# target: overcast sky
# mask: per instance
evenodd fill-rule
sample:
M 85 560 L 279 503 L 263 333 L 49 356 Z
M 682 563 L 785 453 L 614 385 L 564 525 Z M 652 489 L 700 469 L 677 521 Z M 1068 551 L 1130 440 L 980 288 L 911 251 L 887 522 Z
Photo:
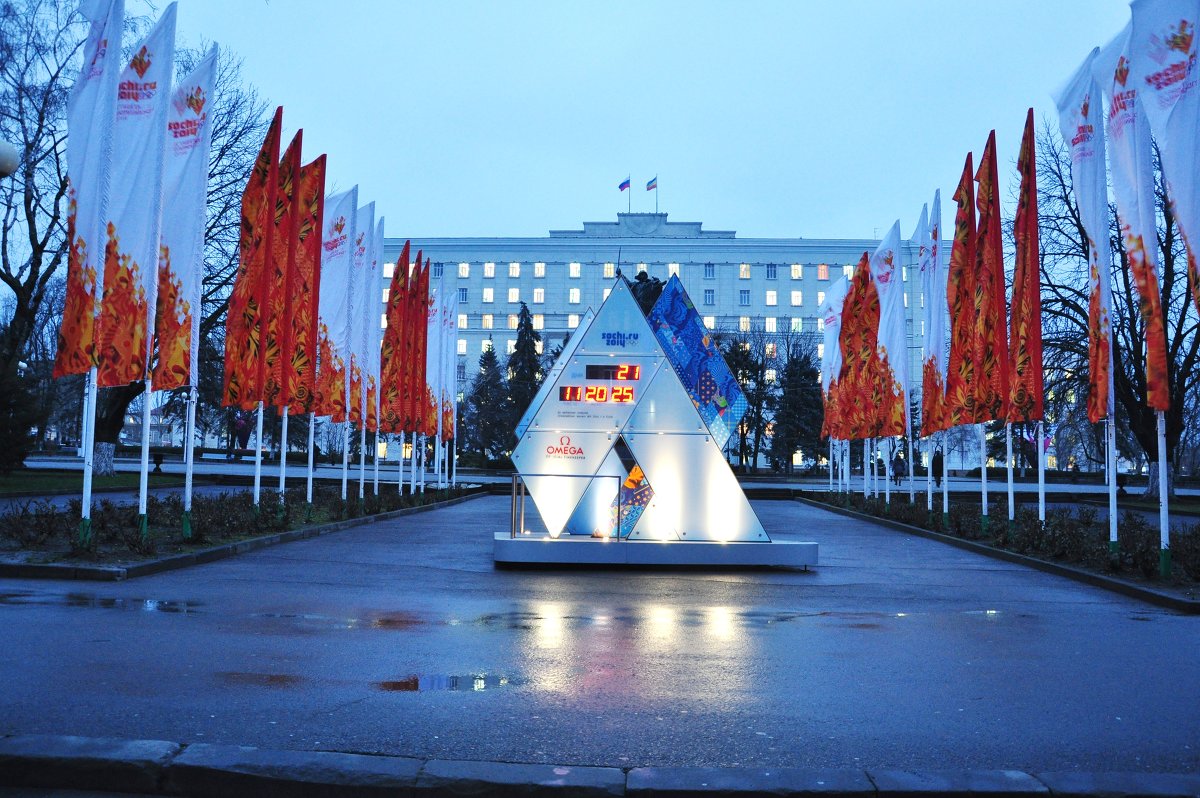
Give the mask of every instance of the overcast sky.
M 633 211 L 654 211 L 654 195 L 644 184 L 658 175 L 660 209 L 678 221 L 701 221 L 709 229 L 734 229 L 743 237 L 872 237 L 898 218 L 907 237 L 922 206 L 941 187 L 945 225 L 953 223 L 952 194 L 968 150 L 979 154 L 992 127 L 997 131 L 1001 171 L 1010 180 L 1026 108 L 1056 124 L 1051 95 L 1094 46 L 1105 44 L 1129 20 L 1126 0 L 1005 0 L 765 2 L 393 2 L 352 0 L 179 0 L 178 32 L 185 45 L 211 39 L 244 58 L 244 73 L 269 103 L 284 105 L 286 135 L 303 126 L 306 159 L 328 152 L 331 189 L 359 184 L 362 201 L 375 200 L 391 236 L 538 236 L 588 220 L 613 220 L 628 202 L 617 183 L 631 175 Z M 137 13 L 144 0 L 126 0 L 129 13 Z

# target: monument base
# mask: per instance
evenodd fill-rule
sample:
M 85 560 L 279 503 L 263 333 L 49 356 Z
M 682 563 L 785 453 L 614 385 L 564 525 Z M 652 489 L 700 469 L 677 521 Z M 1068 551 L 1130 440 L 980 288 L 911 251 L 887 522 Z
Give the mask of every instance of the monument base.
M 543 536 L 512 536 L 506 533 L 495 533 L 493 554 L 496 565 L 680 566 L 721 568 L 732 567 L 805 567 L 817 564 L 818 544 L 814 542 L 754 542 L 660 541 L 622 540 L 562 537 L 554 539 Z

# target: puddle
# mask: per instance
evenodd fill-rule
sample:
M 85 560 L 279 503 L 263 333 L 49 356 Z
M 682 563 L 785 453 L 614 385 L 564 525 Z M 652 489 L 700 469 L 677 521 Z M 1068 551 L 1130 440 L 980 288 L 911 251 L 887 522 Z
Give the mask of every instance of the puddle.
M 241 685 L 267 687 L 279 687 L 283 688 L 296 686 L 303 681 L 302 677 L 289 674 L 274 674 L 243 672 L 221 672 L 216 674 L 219 679 L 229 685 Z
M 480 692 L 505 687 L 520 686 L 524 680 L 511 677 L 491 674 L 460 675 L 435 675 L 423 674 L 409 676 L 403 679 L 375 682 L 376 689 L 386 692 L 421 692 L 444 691 Z
M 0 605 L 30 605 L 112 609 L 181 614 L 196 613 L 202 602 L 152 599 L 103 597 L 87 593 L 73 592 L 65 594 L 10 593 L 0 594 Z

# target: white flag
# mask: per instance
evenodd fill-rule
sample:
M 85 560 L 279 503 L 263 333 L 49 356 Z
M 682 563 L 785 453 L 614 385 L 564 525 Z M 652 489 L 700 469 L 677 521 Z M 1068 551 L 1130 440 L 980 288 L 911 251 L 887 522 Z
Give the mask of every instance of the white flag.
M 893 413 L 883 412 L 883 435 L 903 435 L 907 431 L 908 407 L 907 397 L 908 375 L 908 354 L 906 312 L 902 274 L 899 221 L 896 221 L 869 260 L 870 271 L 879 297 L 880 309 L 877 349 L 880 358 L 890 375 L 885 374 L 885 388 L 890 387 L 893 393 L 891 407 L 900 406 L 902 427 L 896 424 L 897 419 Z
M 82 52 L 83 68 L 71 91 L 67 104 L 68 232 L 70 239 L 66 293 L 63 320 L 60 328 L 54 377 L 85 373 L 96 364 L 95 325 L 102 293 L 116 95 L 121 66 L 121 33 L 124 17 L 124 0 L 97 1 L 81 4 L 80 10 L 90 21 L 90 29 Z
M 948 379 L 947 322 L 949 316 L 947 286 L 947 270 L 940 253 L 941 226 L 940 189 L 936 191 L 928 219 L 924 208 L 916 237 L 919 242 L 919 262 L 923 308 L 922 397 L 922 435 L 927 436 L 944 428 L 945 387 Z
M 437 279 L 436 288 L 431 283 L 430 300 L 427 313 L 426 374 L 425 396 L 422 405 L 423 428 L 432 438 L 438 433 L 440 424 L 441 388 L 441 361 L 443 344 L 442 327 L 442 308 L 445 298 L 444 274 Z
M 441 436 L 445 441 L 453 440 L 455 426 L 457 395 L 457 341 L 459 304 L 457 292 L 452 288 L 447 294 L 443 303 L 443 329 L 444 337 L 442 362 L 443 366 L 441 422 Z
M 159 390 L 198 384 L 199 314 L 201 310 L 201 295 L 208 172 L 212 125 L 210 116 L 218 51 L 215 44 L 189 75 L 176 83 L 168 112 L 163 181 L 163 207 L 170 210 L 163 214 L 159 255 L 155 338 L 158 352 L 152 378 L 153 389 Z
M 840 430 L 836 409 L 836 397 L 831 396 L 831 388 L 841 371 L 843 360 L 840 348 L 840 338 L 844 300 L 850 285 L 847 277 L 843 276 L 839 279 L 826 291 L 824 301 L 818 306 L 818 316 L 822 321 L 823 339 L 821 357 L 821 382 L 825 414 L 822 436 L 839 437 Z
M 324 209 L 317 333 L 317 376 L 313 412 L 319 416 L 328 416 L 336 423 L 345 422 L 349 396 L 347 373 L 351 344 L 350 310 L 351 306 L 351 244 L 354 239 L 358 191 L 356 186 L 348 191 L 325 197 Z
M 1090 285 L 1089 304 L 1089 374 L 1090 388 L 1088 402 L 1089 420 L 1095 423 L 1110 412 L 1109 387 L 1111 380 L 1111 307 L 1109 231 L 1105 155 L 1100 91 L 1093 77 L 1093 64 L 1098 54 L 1096 47 L 1055 97 L 1063 139 L 1070 153 L 1072 180 L 1080 216 L 1088 240 Z
M 1135 0 L 1132 4 L 1132 18 L 1129 45 L 1129 85 L 1138 89 L 1141 107 L 1159 147 L 1162 169 L 1175 217 L 1188 247 L 1188 262 L 1194 303 L 1200 312 L 1200 267 L 1195 249 L 1200 246 L 1200 190 L 1197 128 L 1200 123 L 1200 90 L 1198 86 L 1196 25 L 1200 20 L 1200 0 Z
M 368 393 L 373 401 L 373 408 L 369 408 L 369 416 L 373 423 L 369 429 L 377 432 L 382 418 L 381 411 L 382 378 L 381 355 L 383 328 L 383 321 L 386 311 L 386 304 L 379 303 L 373 316 L 374 320 L 370 325 L 372 335 L 369 347 L 369 363 L 371 371 Z M 377 296 L 381 296 L 384 284 L 382 274 L 384 253 L 385 219 L 381 215 L 376 223 L 373 240 L 372 253 L 372 270 Z
M 147 374 L 156 302 L 166 131 L 174 53 L 176 3 L 171 3 L 143 41 L 134 48 L 133 55 L 120 75 L 113 139 L 113 156 L 104 273 L 104 286 L 97 328 L 98 386 L 105 387 L 121 386 L 144 378 Z
M 351 421 L 364 425 L 366 418 L 366 380 L 368 372 L 368 351 L 371 338 L 369 321 L 379 306 L 380 281 L 370 285 L 370 252 L 373 247 L 374 229 L 374 201 L 357 209 L 352 249 L 351 276 L 352 296 L 351 301 L 350 396 L 349 412 Z

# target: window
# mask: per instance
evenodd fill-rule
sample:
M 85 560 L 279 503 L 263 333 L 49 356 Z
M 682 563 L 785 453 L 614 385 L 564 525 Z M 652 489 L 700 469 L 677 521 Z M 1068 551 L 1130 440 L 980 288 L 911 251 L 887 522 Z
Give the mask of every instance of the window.
M 385 263 L 383 269 L 383 277 L 389 279 L 393 276 L 395 264 L 393 263 Z
M 534 267 L 534 278 L 545 278 L 545 268 L 546 264 L 543 262 L 535 262 Z
M 456 365 L 456 376 L 457 380 L 462 381 L 466 380 L 466 363 L 460 363 Z M 464 351 L 465 354 L 465 348 Z
M 544 329 L 544 314 L 533 314 L 533 328 L 536 330 L 540 330 Z
M 791 279 L 798 280 L 803 278 L 803 266 L 800 264 L 791 264 Z
M 461 355 L 465 355 L 467 352 L 467 341 L 464 339 L 457 339 L 457 354 Z
M 492 350 L 494 347 L 493 342 L 490 338 L 482 341 L 481 344 L 481 352 L 485 353 Z
M 603 274 L 604 278 L 611 279 L 615 277 L 615 264 L 611 262 L 605 262 L 603 269 Z
M 515 303 L 520 301 L 519 296 L 519 288 L 515 287 L 510 287 L 508 290 L 508 302 Z
M 432 272 L 431 277 L 436 278 L 442 278 L 444 269 L 444 264 L 439 262 L 432 265 Z
M 648 273 L 647 263 L 642 262 L 637 264 L 637 273 Z
M 767 359 L 775 359 L 777 355 L 777 344 L 774 342 L 767 342 L 765 345 L 764 354 Z M 775 321 L 772 317 L 771 321 Z
M 493 321 L 494 319 L 493 314 L 483 314 L 481 317 L 481 329 L 493 329 Z
M 520 262 L 513 262 L 509 264 L 508 276 L 511 278 L 520 277 Z
M 519 322 L 519 318 L 517 314 L 508 314 L 508 329 L 513 330 L 517 329 Z
M 824 343 L 817 343 L 817 350 L 818 360 L 823 359 L 824 355 Z
M 460 262 L 458 266 L 458 278 L 468 278 L 470 275 L 470 264 L 465 262 Z
M 923 318 L 920 322 L 920 333 L 923 337 L 925 334 L 925 321 Z
M 467 314 L 458 314 L 457 319 L 457 325 L 458 329 L 466 329 L 468 326 L 468 318 Z
M 769 384 L 777 382 L 777 373 L 776 369 L 770 368 L 765 370 L 765 381 Z
M 798 307 L 802 306 L 802 291 L 798 290 L 792 290 L 791 295 L 790 302 L 792 307 Z
M 902 281 L 907 283 L 908 277 L 907 266 L 902 266 Z
M 568 328 L 573 329 L 577 328 L 579 324 L 580 318 L 579 314 L 568 314 Z
M 506 339 L 506 354 L 512 355 L 515 351 L 515 347 L 516 343 L 515 339 Z
M 711 306 L 715 304 L 715 289 L 704 289 L 704 305 Z
M 817 267 L 818 277 L 819 280 L 829 280 L 829 274 L 828 265 L 824 263 L 820 263 Z
M 543 354 L 544 348 L 544 342 L 541 340 L 536 340 L 535 343 L 535 352 L 539 355 Z
M 903 303 L 905 308 L 909 308 L 909 297 L 907 293 L 905 293 L 907 292 L 903 293 Z
M 766 317 L 764 321 L 765 331 L 769 333 L 773 333 L 777 332 L 777 321 L 776 317 Z
M 706 328 L 711 330 L 715 328 L 715 316 L 703 316 L 703 322 Z
M 569 289 L 568 294 L 568 302 L 571 304 L 579 304 L 581 300 L 581 292 L 579 288 L 574 287 Z
M 680 268 L 678 263 L 668 263 L 668 276 L 677 276 L 679 273 L 679 268 Z
M 538 304 L 544 303 L 544 288 L 538 287 L 533 289 L 533 303 Z
M 387 303 L 388 301 L 390 289 L 386 287 L 382 289 L 382 302 Z
M 715 274 L 715 263 L 705 263 L 704 268 L 704 279 L 714 279 L 716 275 Z
M 816 319 L 816 323 L 817 331 L 820 332 L 824 330 L 824 318 L 819 315 Z
M 777 279 L 777 264 L 772 263 L 768 263 L 766 266 L 766 279 Z
M 579 278 L 581 275 L 581 264 L 578 262 L 571 262 L 569 265 L 569 274 L 570 278 Z
M 744 289 L 739 291 L 739 306 L 750 306 L 750 289 Z
M 603 300 L 607 300 L 611 292 L 611 288 L 605 288 L 603 291 Z
M 458 290 L 458 298 L 460 303 L 465 304 L 468 302 L 468 289 L 465 287 L 460 287 Z
M 817 305 L 819 306 L 824 303 L 825 296 L 825 292 L 821 291 L 817 291 Z
M 380 315 L 380 329 L 387 329 L 387 314 L 385 313 Z
M 746 316 L 740 316 L 739 319 L 739 332 L 749 332 L 751 328 L 750 323 L 750 317 Z
M 802 324 L 803 320 L 802 317 L 792 317 L 791 322 L 790 328 L 792 332 L 802 332 Z
M 843 275 L 849 279 L 853 277 L 854 270 L 855 266 L 851 264 L 847 264 L 843 266 Z
M 482 289 L 482 303 L 492 303 L 494 300 L 494 289 L 489 286 Z
M 741 263 L 739 267 L 739 279 L 750 279 L 750 265 L 747 263 Z
M 484 272 L 483 276 L 486 278 L 494 278 L 495 274 L 495 266 L 494 262 L 486 262 L 483 264 Z
M 765 304 L 768 306 L 777 306 L 777 291 L 773 290 L 767 290 L 765 297 Z

